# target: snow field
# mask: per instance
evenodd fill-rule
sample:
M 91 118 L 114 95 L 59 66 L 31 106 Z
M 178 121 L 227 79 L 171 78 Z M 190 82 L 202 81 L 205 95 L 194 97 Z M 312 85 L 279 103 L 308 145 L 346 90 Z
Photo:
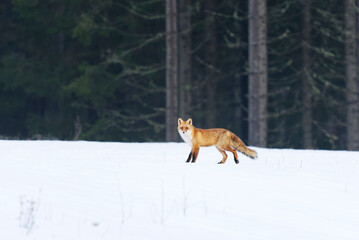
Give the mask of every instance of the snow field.
M 259 160 L 253 160 L 239 153 L 240 164 L 236 165 L 230 152 L 226 164 L 222 165 L 215 164 L 221 160 L 221 154 L 213 147 L 200 149 L 197 164 L 185 163 L 190 150 L 189 146 L 184 143 L 108 143 L 86 142 L 34 141 L 0 141 L 0 239 L 136 239 L 264 239 L 311 239 L 316 240 L 359 239 L 359 152 L 274 149 L 253 148 L 259 153 Z

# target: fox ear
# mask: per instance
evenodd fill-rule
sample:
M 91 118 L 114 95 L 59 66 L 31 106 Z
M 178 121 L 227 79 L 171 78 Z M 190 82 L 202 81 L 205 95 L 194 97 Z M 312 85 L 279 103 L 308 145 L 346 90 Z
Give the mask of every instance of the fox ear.
M 182 124 L 183 122 L 184 121 L 180 118 L 178 118 L 178 125 Z
M 192 119 L 190 117 L 186 122 L 190 125 L 192 125 Z

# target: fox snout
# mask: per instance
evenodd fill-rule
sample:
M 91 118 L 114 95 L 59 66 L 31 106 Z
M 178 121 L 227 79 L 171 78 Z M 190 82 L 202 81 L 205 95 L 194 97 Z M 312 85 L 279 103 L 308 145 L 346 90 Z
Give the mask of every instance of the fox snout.
M 180 131 L 184 134 L 190 133 L 191 132 L 190 129 L 181 129 L 180 127 Z
M 190 131 L 191 130 L 190 127 L 184 126 L 180 126 L 179 128 L 179 132 L 180 131 L 184 134 Z

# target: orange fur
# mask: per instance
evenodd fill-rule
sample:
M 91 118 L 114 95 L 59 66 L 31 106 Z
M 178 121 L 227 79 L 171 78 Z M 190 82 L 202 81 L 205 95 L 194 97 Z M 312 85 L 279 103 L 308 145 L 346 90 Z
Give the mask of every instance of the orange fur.
M 222 154 L 223 158 L 219 163 L 221 164 L 225 163 L 227 159 L 227 155 L 225 151 L 229 151 L 233 153 L 235 162 L 239 163 L 237 154 L 236 150 L 241 152 L 249 157 L 253 158 L 253 159 L 257 158 L 257 153 L 253 150 L 246 147 L 242 140 L 233 133 L 228 130 L 219 128 L 211 129 L 201 129 L 195 128 L 192 124 L 192 119 L 188 119 L 187 121 L 183 121 L 180 117 L 178 120 L 178 132 L 185 142 L 191 145 L 192 149 L 190 153 L 186 162 L 190 162 L 195 163 L 198 156 L 199 148 L 202 147 L 212 146 L 215 145 L 218 151 Z

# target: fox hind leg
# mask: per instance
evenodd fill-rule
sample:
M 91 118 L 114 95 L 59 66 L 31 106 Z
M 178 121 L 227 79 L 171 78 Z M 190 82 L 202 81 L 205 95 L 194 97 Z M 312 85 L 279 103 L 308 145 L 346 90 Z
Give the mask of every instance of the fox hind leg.
M 227 151 L 231 151 L 229 152 L 233 153 L 234 157 L 234 160 L 237 165 L 239 163 L 238 156 L 236 150 L 229 146 L 225 147 L 227 148 L 223 148 Z
M 217 150 L 222 154 L 223 158 L 220 162 L 217 163 L 219 164 L 224 164 L 225 163 L 227 159 L 227 155 L 223 149 L 216 145 Z

